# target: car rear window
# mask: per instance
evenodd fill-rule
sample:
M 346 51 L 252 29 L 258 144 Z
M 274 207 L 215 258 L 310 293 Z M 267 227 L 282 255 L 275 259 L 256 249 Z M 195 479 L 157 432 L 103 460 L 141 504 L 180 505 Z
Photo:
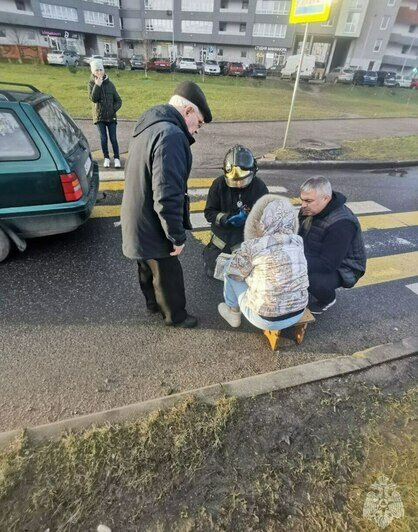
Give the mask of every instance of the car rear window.
M 37 159 L 39 155 L 36 148 L 24 127 L 13 112 L 8 110 L 0 110 L 0 161 L 34 160 Z
M 41 103 L 36 110 L 52 134 L 57 143 L 65 155 L 71 152 L 77 144 L 80 138 L 79 130 L 75 124 L 60 105 L 52 98 Z

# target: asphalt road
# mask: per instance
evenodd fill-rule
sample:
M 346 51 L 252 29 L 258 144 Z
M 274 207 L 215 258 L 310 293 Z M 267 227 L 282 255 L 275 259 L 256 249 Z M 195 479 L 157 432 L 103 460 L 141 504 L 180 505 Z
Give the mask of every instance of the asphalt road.
M 418 282 L 418 277 L 393 280 L 339 292 L 337 304 L 309 328 L 303 345 L 296 346 L 285 331 L 280 354 L 272 353 L 262 333 L 246 323 L 240 330 L 232 330 L 217 314 L 217 306 L 222 296 L 222 283 L 205 278 L 201 255 L 203 245 L 191 235 L 181 258 L 184 266 L 189 312 L 200 317 L 200 328 L 193 330 L 180 330 L 164 327 L 159 316 L 147 316 L 138 286 L 135 263 L 122 256 L 120 228 L 114 225 L 118 218 L 105 217 L 90 219 L 82 228 L 70 234 L 29 241 L 28 250 L 23 254 L 15 253 L 1 266 L 0 319 L 0 430 L 48 422 L 227 380 L 234 379 L 312 360 L 344 354 L 415 334 L 418 321 L 418 294 L 406 287 Z M 395 213 L 417 210 L 418 168 L 413 168 L 404 176 L 370 172 L 335 171 L 329 175 L 335 189 L 347 194 L 349 201 L 373 201 Z M 418 250 L 418 237 L 416 224 L 398 228 L 368 230 L 365 235 L 369 258 L 399 256 Z M 267 184 L 284 186 L 288 197 L 297 197 L 299 184 L 311 174 L 294 171 L 260 172 Z M 109 192 L 99 205 L 120 204 L 122 191 Z
M 227 149 L 235 144 L 240 143 L 249 147 L 257 157 L 261 156 L 272 150 L 282 146 L 287 121 L 276 121 L 274 122 L 215 122 L 205 125 L 199 132 L 196 142 L 193 146 L 193 170 L 196 174 L 196 169 L 220 168 Z M 418 120 L 409 118 L 399 118 L 359 119 L 352 118 L 348 119 L 293 121 L 290 128 L 287 146 L 293 146 L 304 140 L 315 140 L 333 144 L 348 140 L 363 138 L 374 138 L 384 136 L 401 136 L 418 134 Z M 127 152 L 135 122 L 127 121 L 118 121 L 118 136 L 121 152 Z M 77 120 L 89 140 L 92 150 L 98 150 L 100 146 L 98 134 L 91 120 Z

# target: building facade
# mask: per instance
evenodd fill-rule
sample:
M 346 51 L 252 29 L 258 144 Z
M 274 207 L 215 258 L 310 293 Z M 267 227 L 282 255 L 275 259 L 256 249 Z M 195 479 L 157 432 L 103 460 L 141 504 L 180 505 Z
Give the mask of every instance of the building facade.
M 179 56 L 191 57 L 196 60 L 215 59 L 221 61 L 237 61 L 247 64 L 257 62 L 270 66 L 284 63 L 286 56 L 301 52 L 304 25 L 290 25 L 288 21 L 291 2 L 287 0 L 33 0 L 0 0 L 0 44 L 25 44 L 56 49 L 74 49 L 82 55 L 117 53 L 126 59 L 136 54 L 149 58 L 157 57 L 174 59 Z M 326 72 L 337 65 L 376 70 L 381 68 L 408 73 L 416 67 L 418 14 L 418 0 L 333 0 L 328 22 L 309 25 L 308 41 L 305 52 L 314 55 Z

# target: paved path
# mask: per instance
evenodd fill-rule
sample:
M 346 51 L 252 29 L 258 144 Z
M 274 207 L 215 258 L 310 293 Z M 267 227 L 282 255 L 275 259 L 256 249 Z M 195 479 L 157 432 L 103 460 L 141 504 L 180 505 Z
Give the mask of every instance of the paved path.
M 201 168 L 219 168 L 226 152 L 229 147 L 237 143 L 242 143 L 251 148 L 258 157 L 282 145 L 286 124 L 285 120 L 274 122 L 256 122 L 212 123 L 203 127 L 198 136 L 197 141 L 193 147 L 194 169 Z M 294 145 L 302 139 L 312 139 L 329 142 L 340 142 L 346 140 L 387 136 L 401 136 L 418 134 L 418 120 L 414 118 L 381 118 L 377 119 L 352 119 L 294 121 L 291 125 L 288 146 Z M 134 125 L 134 121 L 119 121 L 118 126 L 118 136 L 121 152 L 126 152 Z M 79 125 L 86 135 L 93 151 L 100 148 L 98 135 L 91 120 L 78 120 Z

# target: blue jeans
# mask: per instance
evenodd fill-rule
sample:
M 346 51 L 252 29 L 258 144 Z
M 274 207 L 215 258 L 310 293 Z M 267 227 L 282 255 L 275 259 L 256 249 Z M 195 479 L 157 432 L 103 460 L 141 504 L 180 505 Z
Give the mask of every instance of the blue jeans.
M 230 307 L 235 308 L 239 307 L 242 313 L 248 321 L 256 327 L 263 330 L 281 330 L 291 326 L 297 323 L 303 315 L 303 311 L 299 314 L 290 318 L 278 321 L 273 321 L 265 320 L 248 307 L 246 301 L 246 294 L 248 287 L 247 283 L 244 281 L 237 281 L 225 275 L 224 280 L 224 299 L 226 304 Z
M 104 158 L 109 158 L 108 139 L 108 132 L 110 140 L 112 146 L 114 158 L 119 159 L 119 148 L 117 140 L 116 132 L 117 124 L 116 122 L 98 122 L 96 125 L 100 135 L 101 147 L 103 154 Z

